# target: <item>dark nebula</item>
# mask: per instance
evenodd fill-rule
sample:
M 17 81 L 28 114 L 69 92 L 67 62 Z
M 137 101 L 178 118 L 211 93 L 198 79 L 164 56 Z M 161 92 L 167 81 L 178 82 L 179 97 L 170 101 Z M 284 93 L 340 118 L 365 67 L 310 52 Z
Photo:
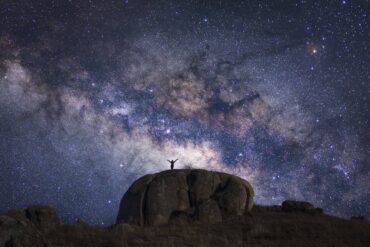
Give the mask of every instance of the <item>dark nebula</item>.
M 66 222 L 81 218 L 93 224 L 110 224 L 114 222 L 121 197 L 133 180 L 144 174 L 170 168 L 166 159 L 179 159 L 174 168 L 190 167 L 224 171 L 238 175 L 250 181 L 255 190 L 257 204 L 277 204 L 287 199 L 306 200 L 332 214 L 341 216 L 360 215 L 370 217 L 370 102 L 369 1 L 275 1 L 164 1 L 42 0 L 1 0 L 0 8 L 0 211 L 37 203 L 52 205 Z

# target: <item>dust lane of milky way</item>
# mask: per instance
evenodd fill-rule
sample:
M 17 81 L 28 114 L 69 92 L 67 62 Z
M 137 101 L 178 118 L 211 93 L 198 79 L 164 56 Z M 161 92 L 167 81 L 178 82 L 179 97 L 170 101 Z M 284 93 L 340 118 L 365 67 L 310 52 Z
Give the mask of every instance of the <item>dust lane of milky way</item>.
M 174 168 L 191 167 L 223 171 L 240 176 L 250 181 L 255 189 L 257 204 L 278 204 L 287 199 L 306 200 L 332 214 L 342 216 L 359 215 L 370 216 L 370 206 L 369 58 L 368 43 L 370 39 L 368 23 L 369 1 L 322 1 L 313 3 L 306 1 L 67 1 L 17 1 L 3 0 L 0 5 L 0 211 L 36 203 L 48 204 L 56 208 L 63 220 L 70 222 L 79 217 L 93 224 L 110 224 L 114 222 L 121 197 L 133 180 L 144 174 L 169 169 L 168 159 L 179 159 Z

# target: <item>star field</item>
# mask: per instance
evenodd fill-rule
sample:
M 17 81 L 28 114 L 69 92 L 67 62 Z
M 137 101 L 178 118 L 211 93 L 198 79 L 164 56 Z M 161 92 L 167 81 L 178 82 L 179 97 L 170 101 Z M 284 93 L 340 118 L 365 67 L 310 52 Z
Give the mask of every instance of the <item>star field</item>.
M 278 204 L 287 199 L 306 200 L 328 213 L 344 217 L 360 214 L 370 218 L 370 104 L 369 1 L 159 1 L 84 1 L 80 0 L 58 1 L 5 1 L 0 4 L 0 212 L 35 203 L 52 205 L 64 221 L 72 222 L 79 217 L 92 224 L 110 224 L 114 222 L 121 197 L 131 183 L 139 176 L 169 168 L 167 159 L 179 159 L 176 168 L 189 167 L 216 170 L 235 174 L 250 181 L 255 190 L 257 204 Z

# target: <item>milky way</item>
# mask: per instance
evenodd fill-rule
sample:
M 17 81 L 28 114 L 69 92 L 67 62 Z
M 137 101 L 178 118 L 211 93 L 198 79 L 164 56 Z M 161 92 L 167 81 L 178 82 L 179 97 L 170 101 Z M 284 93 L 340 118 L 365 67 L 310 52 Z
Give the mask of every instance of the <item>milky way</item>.
M 287 199 L 307 200 L 331 214 L 347 217 L 353 215 L 370 216 L 370 109 L 369 5 L 368 1 L 211 1 L 8 1 L 0 2 L 0 211 L 37 203 L 52 205 L 64 221 L 71 222 L 79 218 L 95 224 L 110 224 L 114 222 L 121 197 L 130 184 L 139 176 L 170 168 L 167 159 L 179 158 L 176 168 L 202 168 L 232 173 L 249 180 L 255 189 L 255 202 L 261 204 L 278 204 Z

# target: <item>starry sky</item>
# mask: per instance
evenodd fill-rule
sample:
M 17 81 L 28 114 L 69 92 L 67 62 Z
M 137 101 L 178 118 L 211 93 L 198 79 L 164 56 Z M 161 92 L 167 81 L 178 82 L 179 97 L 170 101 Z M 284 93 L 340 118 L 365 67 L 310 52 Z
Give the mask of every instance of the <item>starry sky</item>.
M 140 176 L 170 168 L 167 159 L 179 159 L 174 168 L 200 168 L 231 173 L 249 180 L 255 189 L 255 202 L 259 204 L 278 204 L 288 199 L 309 201 L 329 214 L 345 217 L 356 215 L 370 216 L 370 37 L 369 26 L 370 0 L 298 1 L 294 0 L 248 1 L 99 0 L 1 0 L 0 5 L 0 212 L 37 203 L 52 205 L 64 222 L 74 222 L 78 217 L 92 224 L 112 224 L 117 214 L 120 199 L 130 184 Z

